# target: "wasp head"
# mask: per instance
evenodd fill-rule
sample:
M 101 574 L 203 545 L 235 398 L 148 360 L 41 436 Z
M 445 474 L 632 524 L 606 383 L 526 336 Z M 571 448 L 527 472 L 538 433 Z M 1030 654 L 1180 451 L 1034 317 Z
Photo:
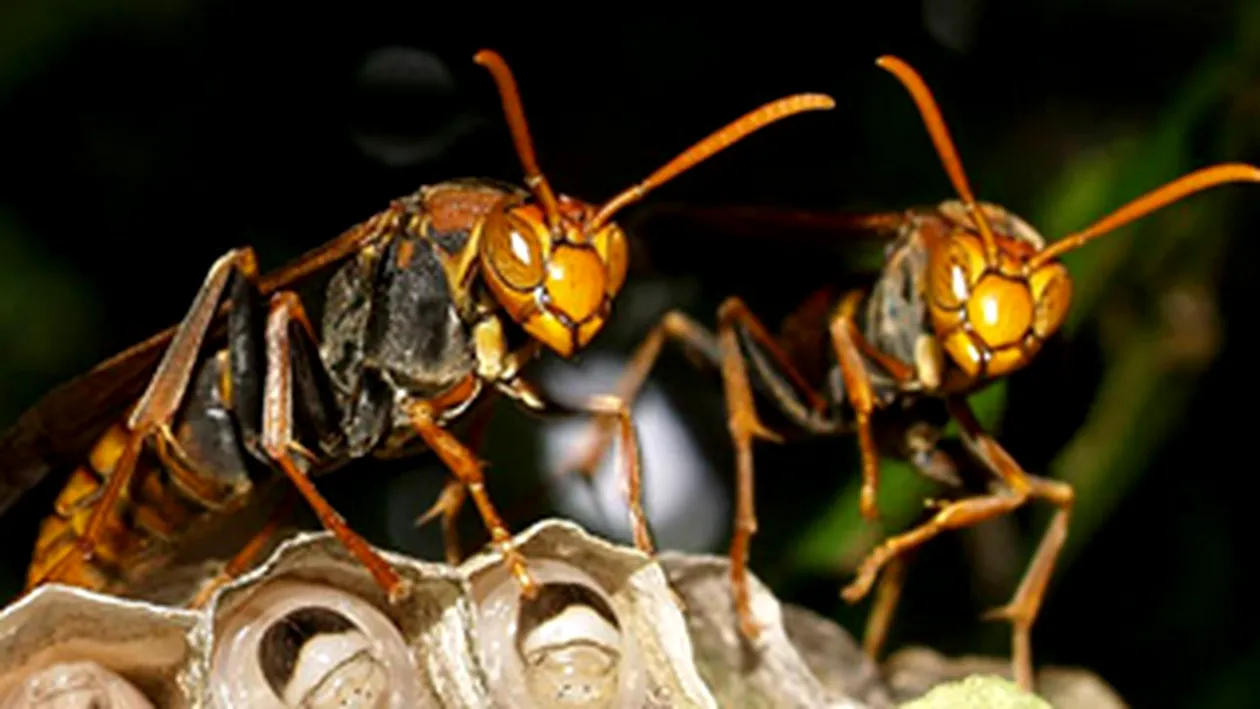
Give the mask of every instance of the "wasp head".
M 544 209 L 536 201 L 508 203 L 490 213 L 483 223 L 479 243 L 479 255 L 487 286 L 509 316 L 529 334 L 565 358 L 587 345 L 602 328 L 610 313 L 613 300 L 625 282 L 628 262 L 628 246 L 624 232 L 612 221 L 590 228 L 598 208 L 560 195 L 556 205 L 558 218 L 555 228 L 549 226 Z
M 976 202 L 951 137 L 933 97 L 918 73 L 901 59 L 883 55 L 876 64 L 892 73 L 912 95 L 940 158 L 961 201 L 946 204 L 941 210 L 954 224 L 948 236 L 931 245 L 926 283 L 930 321 L 948 359 L 972 380 L 1004 376 L 1027 365 L 1049 337 L 1063 326 L 1072 296 L 1072 284 L 1066 268 L 1057 260 L 1061 255 L 1197 191 L 1228 182 L 1260 182 L 1260 169 L 1250 165 L 1231 163 L 1202 168 L 1141 196 L 1085 229 L 1043 248 L 1044 240 L 1025 223 L 998 207 Z
M 982 231 L 964 221 L 957 222 L 948 237 L 935 244 L 930 251 L 926 283 L 929 319 L 949 359 L 971 378 L 1004 376 L 1026 365 L 1065 321 L 1072 295 L 1072 283 L 1067 269 L 1057 261 L 1033 263 L 1032 258 L 1038 253 L 1040 238 L 1018 220 L 994 205 L 983 205 L 993 241 L 992 260 Z M 1004 224 L 1018 224 L 1022 229 L 1004 230 Z
M 566 358 L 590 342 L 609 318 L 612 301 L 624 284 L 629 258 L 625 234 L 612 220 L 614 214 L 690 168 L 764 126 L 803 111 L 833 108 L 835 100 L 820 94 L 797 94 L 763 105 L 699 142 L 641 181 L 598 207 L 553 192 L 537 163 L 514 78 L 503 59 L 494 51 L 482 50 L 473 59 L 489 70 L 497 85 L 516 150 L 524 168 L 531 199 L 510 198 L 489 214 L 480 227 L 478 252 L 486 284 L 508 315 L 533 337 Z

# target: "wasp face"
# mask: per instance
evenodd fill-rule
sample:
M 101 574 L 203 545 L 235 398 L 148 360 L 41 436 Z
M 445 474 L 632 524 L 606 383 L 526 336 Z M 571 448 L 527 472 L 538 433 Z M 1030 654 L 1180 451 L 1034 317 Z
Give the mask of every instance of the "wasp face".
M 612 222 L 591 231 L 587 226 L 596 213 L 594 206 L 562 196 L 558 201 L 559 218 L 555 228 L 548 226 L 543 209 L 535 202 L 506 203 L 483 220 L 478 253 L 489 289 L 511 318 L 528 333 L 566 359 L 590 342 L 602 328 L 610 313 L 612 300 L 624 284 L 629 253 L 624 232 Z
M 969 228 L 957 227 L 951 235 L 933 248 L 929 260 L 927 285 L 931 322 L 948 355 L 969 377 L 1001 377 L 1025 366 L 1063 323 L 1070 303 L 1072 286 L 1068 272 L 1060 263 L 1053 261 L 1034 267 L 1028 261 L 1038 251 L 1030 244 L 1001 233 L 994 234 L 997 247 L 994 262 L 988 262 L 982 238 Z

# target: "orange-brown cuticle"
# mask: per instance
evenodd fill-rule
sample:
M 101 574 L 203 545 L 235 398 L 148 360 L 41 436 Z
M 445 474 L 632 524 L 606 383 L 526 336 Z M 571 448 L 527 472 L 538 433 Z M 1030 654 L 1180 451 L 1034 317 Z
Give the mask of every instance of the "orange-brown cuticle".
M 1031 293 L 1024 282 L 1010 279 L 990 272 L 977 283 L 966 306 L 968 320 L 973 330 L 990 348 L 1000 349 L 1019 342 L 1028 331 L 1032 321 L 1034 306 Z
M 563 356 L 570 356 L 575 350 L 588 344 L 602 328 L 610 309 L 606 294 L 606 273 L 602 262 L 594 251 L 588 248 L 563 245 L 557 247 L 548 262 L 546 279 L 535 291 L 538 306 L 523 324 L 526 330 Z
M 1032 293 L 1024 280 L 1010 278 L 991 270 L 985 272 L 974 284 L 959 307 L 951 310 L 937 305 L 934 309 L 935 320 L 945 334 L 943 346 L 952 359 L 970 376 L 1001 376 L 1023 366 L 1031 354 L 1028 341 L 1035 338 L 1032 333 L 1035 305 Z
M 1030 284 L 1018 254 L 1000 250 L 996 264 L 987 263 L 981 241 L 970 235 L 957 235 L 931 255 L 929 287 L 931 292 L 930 309 L 933 324 L 949 357 L 970 377 L 998 377 L 1023 366 L 1040 345 L 1033 325 L 1042 319 L 1037 300 L 1045 289 L 1040 282 Z
M 481 238 L 481 256 L 486 283 L 507 314 L 533 337 L 565 358 L 589 343 L 602 328 L 610 310 L 610 299 L 615 296 L 624 281 L 627 262 L 627 248 L 624 234 L 612 223 L 588 235 L 584 227 L 590 208 L 563 197 L 560 202 L 561 222 L 553 227 L 548 225 L 542 212 L 535 204 L 509 206 L 486 217 Z
M 598 255 L 593 249 L 563 245 L 558 247 L 547 264 L 547 275 L 545 285 L 550 306 L 564 315 L 573 323 L 583 323 L 598 311 L 606 295 L 605 268 Z

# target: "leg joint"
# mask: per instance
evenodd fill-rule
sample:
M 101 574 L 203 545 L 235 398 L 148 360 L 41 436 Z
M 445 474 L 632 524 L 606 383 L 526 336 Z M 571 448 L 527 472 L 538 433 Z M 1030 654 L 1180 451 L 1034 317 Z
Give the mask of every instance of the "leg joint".
M 749 313 L 749 309 L 743 300 L 736 296 L 732 296 L 725 299 L 721 304 L 718 310 L 718 319 L 720 323 L 729 324 Z
M 692 322 L 690 318 L 682 312 L 678 310 L 670 310 L 661 319 L 660 326 L 664 331 L 672 336 L 677 336 L 686 334 L 690 329 Z

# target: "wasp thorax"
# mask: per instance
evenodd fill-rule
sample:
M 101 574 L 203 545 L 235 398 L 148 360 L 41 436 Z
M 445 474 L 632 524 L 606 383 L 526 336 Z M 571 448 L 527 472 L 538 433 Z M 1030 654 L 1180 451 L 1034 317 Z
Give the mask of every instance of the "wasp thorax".
M 411 688 L 406 674 L 414 671 L 408 646 L 396 626 L 370 602 L 332 587 L 283 580 L 269 583 L 219 623 L 212 667 L 212 683 L 221 707 L 247 706 L 262 709 L 391 709 L 426 704 Z
M 927 286 L 930 298 L 929 309 L 933 326 L 951 360 L 971 377 L 999 377 L 1025 366 L 1062 324 L 1070 301 L 1071 285 L 1067 271 L 1061 264 L 1052 262 L 1033 269 L 1028 268 L 1028 258 L 1036 252 L 1027 243 L 996 233 L 997 257 L 990 263 L 980 237 L 973 232 L 959 230 L 935 247 L 930 256 Z
M 530 334 L 564 357 L 584 346 L 600 331 L 608 315 L 612 299 L 623 285 L 627 269 L 628 251 L 624 234 L 614 223 L 592 230 L 587 227 L 594 214 L 594 207 L 562 196 L 558 206 L 558 223 L 550 226 L 543 209 L 538 203 L 506 204 L 488 214 L 481 226 L 480 256 L 488 287 L 510 316 Z

